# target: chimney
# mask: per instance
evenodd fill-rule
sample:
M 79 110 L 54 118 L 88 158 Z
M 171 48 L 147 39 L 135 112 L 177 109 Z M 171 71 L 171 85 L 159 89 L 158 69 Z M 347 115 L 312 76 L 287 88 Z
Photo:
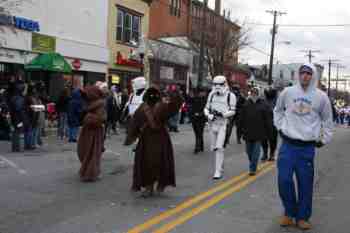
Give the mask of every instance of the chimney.
M 215 0 L 215 12 L 220 15 L 221 13 L 221 0 Z

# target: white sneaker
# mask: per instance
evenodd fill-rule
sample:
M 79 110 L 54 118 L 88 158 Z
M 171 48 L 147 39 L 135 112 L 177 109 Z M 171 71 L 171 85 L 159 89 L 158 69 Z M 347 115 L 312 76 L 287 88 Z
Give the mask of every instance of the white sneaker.
M 221 172 L 217 171 L 216 171 L 213 177 L 213 179 L 217 180 L 222 178 L 222 176 Z

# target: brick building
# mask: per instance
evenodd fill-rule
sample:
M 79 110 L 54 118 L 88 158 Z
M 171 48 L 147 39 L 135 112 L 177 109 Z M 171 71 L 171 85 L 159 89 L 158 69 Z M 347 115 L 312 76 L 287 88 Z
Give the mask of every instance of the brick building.
M 231 31 L 238 34 L 241 28 L 221 14 L 221 0 L 216 0 L 215 10 L 209 8 L 204 6 L 203 2 L 196 0 L 156 0 L 158 1 L 153 1 L 150 7 L 150 14 L 149 39 L 156 40 L 161 38 L 178 37 L 185 38 L 194 45 L 198 49 L 194 49 L 193 64 L 187 66 L 194 68 L 188 70 L 191 76 L 198 76 L 198 58 L 199 46 L 204 17 L 206 18 L 204 32 L 205 30 L 205 45 L 210 48 L 215 48 L 220 45 L 220 42 L 227 31 Z M 232 65 L 237 64 L 238 60 L 238 54 L 236 51 L 235 53 L 225 54 L 225 61 L 229 61 L 224 65 L 225 74 L 230 75 Z
M 159 0 L 151 2 L 153 3 L 150 6 L 150 16 L 149 39 L 157 39 L 163 37 L 171 37 L 186 36 L 190 34 L 190 10 L 191 0 Z
M 190 39 L 196 43 L 200 43 L 201 35 L 202 28 L 204 27 L 205 34 L 204 38 L 206 46 L 210 48 L 217 48 L 223 41 L 227 40 L 227 34 L 231 33 L 239 35 L 241 29 L 238 25 L 227 18 L 227 15 L 221 15 L 221 0 L 216 0 L 215 10 L 209 8 L 205 8 L 204 3 L 197 0 L 192 0 L 191 10 L 190 33 Z M 233 52 L 235 53 L 225 54 L 225 61 L 228 61 L 224 66 L 225 75 L 229 75 L 233 70 L 233 65 L 238 64 L 238 52 Z M 203 20 L 205 16 L 206 20 L 203 26 Z

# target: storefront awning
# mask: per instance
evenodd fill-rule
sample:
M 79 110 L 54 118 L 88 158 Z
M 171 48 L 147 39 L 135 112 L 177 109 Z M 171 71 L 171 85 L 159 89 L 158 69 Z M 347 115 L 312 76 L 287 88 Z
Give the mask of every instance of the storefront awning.
M 42 54 L 33 59 L 29 64 L 25 66 L 25 69 L 29 71 L 47 71 L 65 73 L 71 73 L 72 69 L 69 63 L 65 60 L 63 56 L 57 53 L 45 53 L 47 54 Z

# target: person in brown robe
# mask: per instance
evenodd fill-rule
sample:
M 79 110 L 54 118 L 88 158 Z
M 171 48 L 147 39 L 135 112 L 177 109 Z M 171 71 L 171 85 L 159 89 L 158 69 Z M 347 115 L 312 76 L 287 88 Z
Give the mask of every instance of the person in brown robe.
M 100 173 L 100 163 L 103 151 L 104 133 L 104 123 L 106 119 L 105 105 L 104 94 L 100 88 L 96 86 L 88 86 L 83 92 L 83 97 L 87 102 L 87 106 L 85 114 L 83 121 L 82 128 L 78 142 L 78 156 L 81 163 L 81 167 L 79 172 L 81 181 L 88 182 L 92 182 L 96 181 L 99 177 Z
M 170 186 L 176 187 L 175 172 L 175 168 L 172 142 L 166 126 L 169 118 L 178 111 L 183 101 L 181 97 L 177 93 L 173 93 L 170 97 L 169 101 L 165 102 L 161 101 L 161 94 L 158 89 L 151 87 L 146 92 L 143 98 L 144 102 L 136 111 L 129 125 L 126 139 L 124 145 L 132 145 L 138 138 L 138 141 L 135 152 L 132 191 L 140 191 L 143 187 L 143 196 L 145 197 L 153 195 L 154 186 L 157 182 L 157 190 L 159 193 L 164 191 L 165 187 Z

